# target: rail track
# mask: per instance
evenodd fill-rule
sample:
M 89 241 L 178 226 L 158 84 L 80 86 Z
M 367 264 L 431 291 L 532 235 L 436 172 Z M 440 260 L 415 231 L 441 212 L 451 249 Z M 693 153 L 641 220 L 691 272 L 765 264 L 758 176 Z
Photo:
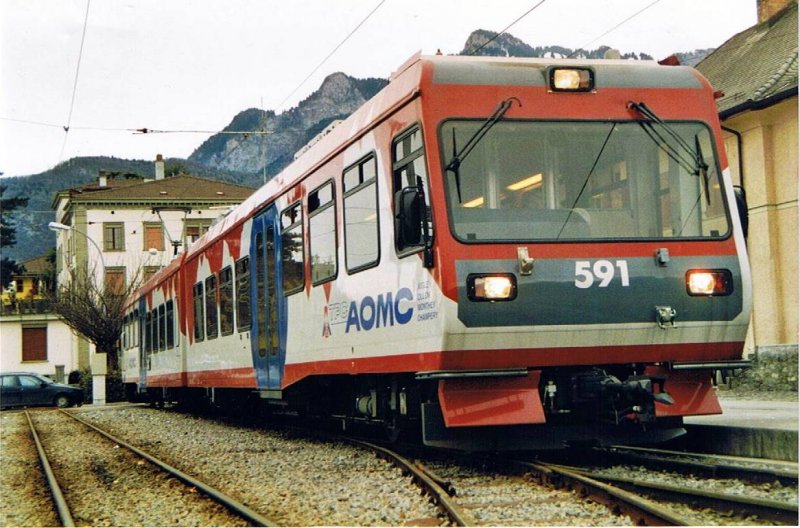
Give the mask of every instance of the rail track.
M 630 494 L 622 491 L 601 497 L 596 493 L 586 493 L 586 485 L 567 485 L 566 481 L 549 478 L 536 481 L 528 477 L 533 468 L 529 466 L 491 457 L 471 457 L 463 455 L 435 453 L 406 446 L 400 449 L 412 455 L 403 455 L 389 447 L 346 436 L 345 441 L 374 451 L 380 456 L 388 459 L 408 473 L 437 506 L 450 525 L 461 526 L 561 525 L 602 526 L 640 524 L 658 525 L 682 523 L 673 518 L 654 515 Z M 556 472 L 545 470 L 551 478 Z M 599 482 L 599 487 L 612 488 Z
M 635 492 L 664 501 L 691 505 L 698 510 L 715 510 L 721 512 L 732 512 L 737 516 L 751 521 L 755 518 L 781 525 L 796 526 L 798 521 L 798 504 L 743 495 L 716 492 L 685 485 L 668 484 L 647 479 L 619 476 L 611 476 L 578 468 L 559 467 L 558 469 L 602 482 L 611 483 L 618 487 Z M 692 525 L 704 524 L 689 520 Z M 668 511 L 668 506 L 663 510 Z
M 604 505 L 614 515 L 628 517 L 634 525 L 659 525 L 694 526 L 735 523 L 742 524 L 798 525 L 797 502 L 766 499 L 746 494 L 722 493 L 705 489 L 702 481 L 693 480 L 694 485 L 680 485 L 658 482 L 658 474 L 652 479 L 610 475 L 584 468 L 552 463 L 485 459 L 482 465 L 492 468 L 484 475 L 470 479 L 467 467 L 476 463 L 462 460 L 449 463 L 462 469 L 447 468 L 447 464 L 433 462 L 432 466 L 446 469 L 433 469 L 430 462 L 413 461 L 382 446 L 358 442 L 387 456 L 410 472 L 454 526 L 533 524 L 544 522 L 548 524 L 584 524 L 568 502 L 585 504 L 587 500 Z M 686 469 L 686 460 L 693 460 L 716 478 L 722 473 L 728 478 L 762 480 L 768 475 L 775 475 L 790 485 L 792 465 L 779 462 L 686 453 L 633 449 L 629 452 L 661 456 L 678 464 L 669 468 Z M 525 499 L 513 497 L 523 489 L 535 485 L 531 479 L 552 489 L 565 489 L 574 495 L 570 498 L 560 498 L 564 510 L 550 507 L 554 500 L 540 490 L 526 489 L 524 493 L 538 493 L 537 511 L 527 518 L 514 517 Z M 501 485 L 509 488 L 502 498 L 481 498 L 482 490 Z M 509 465 L 518 467 L 529 476 L 527 480 L 504 469 Z M 710 471 L 709 466 L 717 466 L 716 472 Z
M 223 493 L 91 424 L 67 412 L 39 412 L 35 421 L 26 410 L 25 415 L 62 526 L 106 524 L 115 525 L 155 525 L 196 524 L 238 526 L 277 526 L 273 522 Z M 104 438 L 98 442 L 97 436 L 87 435 L 87 428 Z M 176 510 L 185 515 L 179 519 L 173 516 Z M 55 416 L 66 417 L 68 421 L 54 419 Z M 154 503 L 163 506 L 152 507 Z
M 633 463 L 652 468 L 677 471 L 690 471 L 694 473 L 719 478 L 732 478 L 758 482 L 780 482 L 781 484 L 798 486 L 798 463 L 779 460 L 759 459 L 721 455 L 685 452 L 648 448 L 621 446 L 606 447 L 593 450 L 607 463 L 620 464 Z
M 665 511 L 678 509 L 674 524 L 714 524 L 713 511 L 721 518 L 741 519 L 744 524 L 764 524 L 796 525 L 798 521 L 797 489 L 798 479 L 797 464 L 791 462 L 673 451 L 645 448 L 617 446 L 592 450 L 590 463 L 586 453 L 575 457 L 585 463 L 581 468 L 557 463 L 530 464 L 536 469 L 550 471 L 571 479 L 586 479 L 638 494 Z M 776 488 L 773 492 L 784 492 L 780 500 L 761 494 L 765 488 Z

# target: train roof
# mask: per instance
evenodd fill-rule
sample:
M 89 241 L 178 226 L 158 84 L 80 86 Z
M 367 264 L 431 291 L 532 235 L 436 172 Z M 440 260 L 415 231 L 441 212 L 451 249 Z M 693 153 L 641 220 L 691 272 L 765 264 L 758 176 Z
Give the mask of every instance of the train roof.
M 504 85 L 546 86 L 548 70 L 555 66 L 587 67 L 595 71 L 595 88 L 709 88 L 708 84 L 695 69 L 684 66 L 663 66 L 654 61 L 591 59 L 558 59 L 448 56 L 440 55 L 424 56 L 418 53 L 404 63 L 392 74 L 388 85 L 310 148 L 301 156 L 254 193 L 214 226 L 187 251 L 186 259 L 201 252 L 209 242 L 235 225 L 245 221 L 270 203 L 285 190 L 292 187 L 390 115 L 394 110 L 403 106 L 418 96 L 426 85 L 442 84 L 481 85 L 499 84 Z

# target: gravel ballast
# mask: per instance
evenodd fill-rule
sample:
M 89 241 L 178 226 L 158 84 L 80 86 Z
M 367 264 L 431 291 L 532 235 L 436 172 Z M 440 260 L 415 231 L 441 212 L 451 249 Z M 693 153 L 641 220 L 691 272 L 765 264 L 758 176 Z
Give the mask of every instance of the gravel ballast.
M 439 524 L 438 511 L 411 481 L 397 468 L 369 452 L 340 443 L 293 438 L 287 433 L 259 430 L 229 425 L 177 412 L 138 408 L 112 410 L 84 410 L 80 415 L 122 439 L 158 457 L 226 493 L 280 525 L 338 525 L 385 526 Z

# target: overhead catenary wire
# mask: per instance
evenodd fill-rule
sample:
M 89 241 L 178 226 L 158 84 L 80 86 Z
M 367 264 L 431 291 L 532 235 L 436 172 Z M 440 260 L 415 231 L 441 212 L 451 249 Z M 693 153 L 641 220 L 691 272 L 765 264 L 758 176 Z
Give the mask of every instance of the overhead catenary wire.
M 571 58 L 580 51 L 585 49 L 586 47 L 612 32 L 661 1 L 662 0 L 655 0 L 638 11 L 629 16 L 612 27 L 596 37 L 574 50 L 567 58 Z
M 242 134 L 267 135 L 273 133 L 268 131 L 248 130 L 207 130 L 185 129 L 156 129 L 147 127 L 133 128 L 109 127 L 77 126 L 71 126 L 70 130 L 100 131 L 111 132 L 128 132 L 136 134 L 224 134 L 235 135 Z M 0 120 L 45 127 L 58 128 L 64 128 L 63 125 L 52 123 L 4 117 L 0 117 Z
M 347 42 L 380 7 L 384 4 L 386 0 L 381 0 L 348 34 L 345 38 L 334 47 L 320 62 L 281 102 L 277 107 L 276 110 L 280 109 L 333 55 Z
M 88 24 L 88 19 L 90 10 L 91 0 L 87 0 L 80 43 L 79 52 L 73 84 L 71 100 L 66 124 L 63 128 L 65 133 L 59 157 L 59 163 L 63 161 L 63 157 L 69 133 L 74 109 L 78 83 L 84 48 L 85 40 Z
M 486 46 L 492 42 L 501 35 L 506 32 L 512 27 L 532 12 L 543 4 L 547 0 L 540 0 L 539 2 L 512 22 L 499 32 L 494 35 L 493 37 L 482 44 L 477 48 L 466 53 L 466 55 L 471 56 L 475 54 Z

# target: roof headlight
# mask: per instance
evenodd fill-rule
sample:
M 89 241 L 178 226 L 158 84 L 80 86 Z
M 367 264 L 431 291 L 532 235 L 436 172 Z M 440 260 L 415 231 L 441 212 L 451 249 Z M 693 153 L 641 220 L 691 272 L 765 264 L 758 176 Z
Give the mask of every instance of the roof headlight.
M 513 274 L 489 274 L 485 275 L 470 275 L 467 279 L 468 298 L 473 301 L 508 301 L 513 300 L 516 296 L 517 290 L 516 279 Z
M 549 78 L 549 83 L 551 91 L 570 92 L 580 92 L 591 91 L 594 87 L 594 75 L 592 70 L 587 68 L 551 68 Z

